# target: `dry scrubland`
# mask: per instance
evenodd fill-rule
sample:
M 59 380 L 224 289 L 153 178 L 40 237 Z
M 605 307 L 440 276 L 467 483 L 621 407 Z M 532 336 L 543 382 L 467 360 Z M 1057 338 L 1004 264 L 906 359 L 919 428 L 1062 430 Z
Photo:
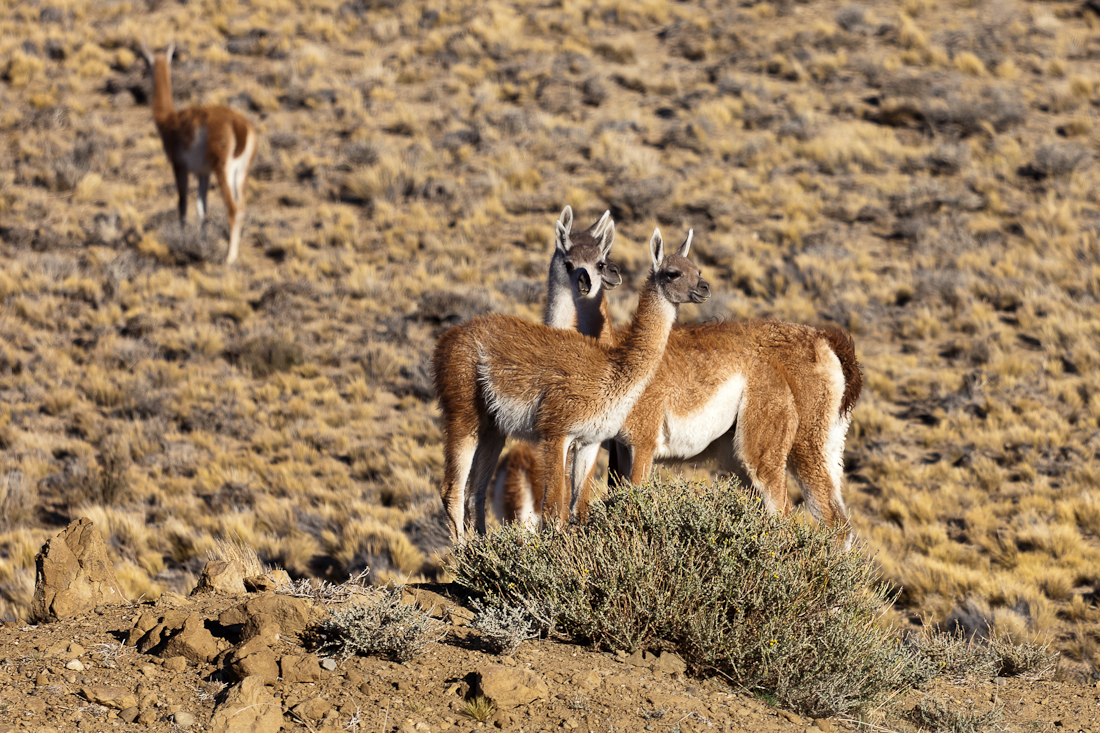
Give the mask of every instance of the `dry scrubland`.
M 858 536 L 901 594 L 893 620 L 992 622 L 1019 640 L 1053 641 L 1068 675 L 1093 675 L 1100 660 L 1100 443 L 1100 172 L 1093 109 L 1100 101 L 1100 22 L 1079 4 L 1006 0 L 773 3 L 372 1 L 108 2 L 0 0 L 0 592 L 4 617 L 25 613 L 33 587 L 33 553 L 72 516 L 89 515 L 109 538 L 119 576 L 134 597 L 189 589 L 217 537 L 238 538 L 293 574 L 342 580 L 370 565 L 373 580 L 435 578 L 446 544 L 437 492 L 443 453 L 425 365 L 439 331 L 470 315 L 496 309 L 538 320 L 554 218 L 567 202 L 585 225 L 610 206 L 619 228 L 615 252 L 629 279 L 612 297 L 616 319 L 628 319 L 648 261 L 643 246 L 656 223 L 674 240 L 693 225 L 696 257 L 717 295 L 702 308 L 684 307 L 682 319 L 767 316 L 804 322 L 835 321 L 853 330 L 868 382 L 847 443 L 847 494 Z M 260 131 L 239 264 L 225 269 L 225 209 L 212 192 L 210 240 L 178 230 L 173 182 L 150 116 L 149 81 L 134 51 L 141 36 L 157 46 L 176 41 L 176 104 L 226 103 L 246 113 Z

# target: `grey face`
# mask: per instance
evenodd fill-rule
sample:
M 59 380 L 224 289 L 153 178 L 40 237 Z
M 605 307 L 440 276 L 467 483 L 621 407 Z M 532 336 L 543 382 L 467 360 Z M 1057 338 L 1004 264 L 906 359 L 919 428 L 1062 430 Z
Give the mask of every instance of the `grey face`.
M 623 282 L 619 266 L 608 258 L 615 236 L 615 227 L 607 212 L 585 231 L 572 232 L 573 215 L 571 207 L 566 206 L 558 220 L 556 230 L 556 240 L 557 252 L 554 259 L 561 262 L 569 281 L 574 299 L 588 299 L 600 296 L 601 288 L 612 289 Z
M 564 264 L 575 297 L 593 297 L 599 294 L 600 288 L 612 289 L 623 283 L 619 266 L 608 258 L 605 254 L 601 254 L 598 244 L 586 231 L 573 235 L 573 245 L 565 255 Z

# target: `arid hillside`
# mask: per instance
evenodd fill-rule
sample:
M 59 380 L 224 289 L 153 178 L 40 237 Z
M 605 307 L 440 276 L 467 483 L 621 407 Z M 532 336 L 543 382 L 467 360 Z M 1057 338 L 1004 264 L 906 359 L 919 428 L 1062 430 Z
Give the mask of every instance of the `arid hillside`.
M 1100 100 L 1100 21 L 1081 4 L 1014 0 L 909 0 L 851 5 L 834 2 L 470 2 L 463 0 L 0 1 L 0 616 L 21 617 L 33 591 L 35 551 L 73 517 L 90 516 L 106 535 L 120 580 L 134 598 L 189 591 L 217 538 L 237 539 L 292 574 L 341 581 L 369 566 L 373 581 L 436 579 L 447 543 L 438 496 L 443 454 L 426 361 L 441 330 L 474 314 L 497 310 L 540 320 L 553 222 L 567 203 L 585 226 L 610 208 L 619 231 L 613 254 L 628 277 L 611 298 L 616 321 L 628 319 L 649 260 L 644 247 L 655 225 L 672 241 L 695 227 L 693 253 L 716 294 L 705 306 L 684 306 L 682 320 L 757 317 L 840 324 L 853 331 L 867 382 L 846 446 L 847 497 L 862 549 L 901 592 L 892 621 L 959 619 L 979 630 L 990 622 L 1017 639 L 1055 643 L 1065 676 L 1091 680 L 1100 662 L 1100 346 L 1100 184 L 1094 111 Z M 229 104 L 252 120 L 260 132 L 239 262 L 227 269 L 224 207 L 213 190 L 208 238 L 177 226 L 174 181 L 152 121 L 149 80 L 137 49 L 140 39 L 158 47 L 173 41 L 176 104 Z

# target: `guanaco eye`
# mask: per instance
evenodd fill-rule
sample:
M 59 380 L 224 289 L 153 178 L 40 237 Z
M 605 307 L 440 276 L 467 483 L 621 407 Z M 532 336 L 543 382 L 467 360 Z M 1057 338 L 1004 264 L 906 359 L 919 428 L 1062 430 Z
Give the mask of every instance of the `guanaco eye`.
M 605 268 L 605 263 L 601 262 L 600 261 L 597 265 L 597 268 L 600 270 L 604 270 Z
M 671 280 L 675 280 L 682 276 L 680 272 L 672 271 L 667 273 L 667 278 Z
M 565 268 L 567 272 L 567 273 L 571 273 L 575 268 L 573 264 L 573 263 L 567 261 L 566 263 L 565 261 Z

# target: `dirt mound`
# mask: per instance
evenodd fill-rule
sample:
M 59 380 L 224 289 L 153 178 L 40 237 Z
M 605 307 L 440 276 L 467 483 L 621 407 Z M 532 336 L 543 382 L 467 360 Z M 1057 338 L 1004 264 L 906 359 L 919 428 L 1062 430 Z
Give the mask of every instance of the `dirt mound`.
M 403 602 L 423 604 L 445 628 L 444 638 L 404 665 L 377 658 L 319 656 L 305 639 L 327 610 L 322 601 L 266 592 L 241 597 L 212 593 L 183 597 L 169 594 L 154 603 L 105 606 L 46 625 L 4 624 L 0 631 L 0 732 L 115 731 L 122 722 L 150 730 L 273 731 L 281 730 L 446 731 L 492 726 L 504 730 L 567 730 L 794 731 L 806 733 L 854 728 L 854 721 L 805 719 L 726 686 L 721 680 L 685 677 L 683 663 L 674 655 L 606 653 L 549 641 L 527 641 L 512 657 L 489 654 L 473 627 L 460 589 L 436 585 L 406 588 Z M 889 724 L 898 729 L 910 728 L 907 710 L 932 699 L 942 707 L 1002 718 L 1009 731 L 1041 720 L 1068 730 L 1095 730 L 1100 723 L 1100 689 L 1059 682 L 1031 683 L 1014 678 L 957 685 L 940 684 L 896 707 Z M 479 695 L 494 703 L 477 705 Z

